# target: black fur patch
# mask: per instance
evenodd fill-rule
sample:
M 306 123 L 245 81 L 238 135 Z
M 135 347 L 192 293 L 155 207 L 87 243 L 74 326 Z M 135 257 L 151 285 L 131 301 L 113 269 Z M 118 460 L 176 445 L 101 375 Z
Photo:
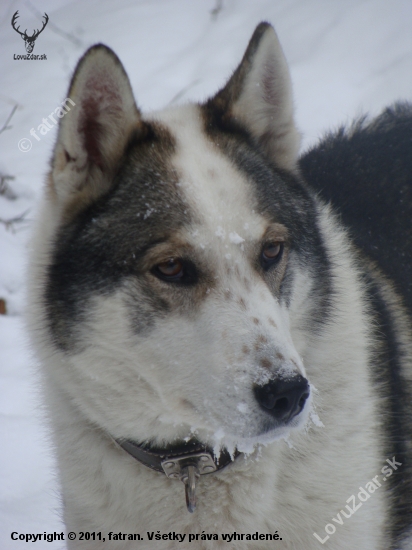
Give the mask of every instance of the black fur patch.
M 109 294 L 116 290 L 128 276 L 140 277 L 140 260 L 148 248 L 167 239 L 171 233 L 190 220 L 189 208 L 177 186 L 177 176 L 171 167 L 169 160 L 174 151 L 174 142 L 169 133 L 158 124 L 148 124 L 145 139 L 135 137 L 130 142 L 110 191 L 77 215 L 69 222 L 61 227 L 55 239 L 51 263 L 48 270 L 45 297 L 49 326 L 56 345 L 67 351 L 72 349 L 81 331 L 80 325 L 91 299 L 97 294 Z M 134 326 L 137 332 L 150 328 L 156 317 L 167 311 L 167 305 L 155 295 L 145 290 L 139 303 L 135 304 Z
M 399 544 L 411 528 L 412 508 L 412 418 L 411 410 L 412 396 L 412 389 L 402 373 L 402 360 L 405 359 L 406 352 L 398 340 L 393 315 L 385 302 L 379 286 L 373 279 L 373 275 L 366 274 L 365 279 L 367 284 L 369 301 L 373 308 L 375 328 L 375 338 L 379 343 L 377 347 L 376 359 L 371 366 L 371 378 L 381 398 L 378 414 L 382 424 L 384 434 L 385 454 L 383 461 L 388 457 L 391 461 L 395 456 L 396 462 L 403 464 L 388 478 L 385 485 L 389 493 L 390 504 L 387 530 L 391 537 L 391 543 L 390 550 L 399 548 Z
M 330 134 L 318 145 L 305 154 L 299 162 L 304 176 L 312 188 L 316 190 L 325 201 L 330 202 L 340 214 L 344 225 L 350 228 L 353 239 L 359 248 L 377 263 L 382 270 L 394 283 L 397 291 L 412 314 L 412 107 L 407 104 L 399 104 L 387 109 L 376 119 L 367 124 L 363 119 L 348 131 L 342 128 L 335 134 Z

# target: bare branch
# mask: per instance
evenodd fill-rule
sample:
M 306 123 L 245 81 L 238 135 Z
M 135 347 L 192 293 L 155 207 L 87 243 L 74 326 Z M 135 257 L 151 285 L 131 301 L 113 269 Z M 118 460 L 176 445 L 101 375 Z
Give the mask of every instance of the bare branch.
M 1 218 L 0 219 L 0 223 L 4 224 L 7 230 L 11 229 L 13 233 L 14 232 L 15 232 L 14 224 L 18 224 L 24 222 L 28 222 L 27 218 L 26 220 L 26 215 L 29 213 L 30 209 L 28 209 L 18 216 L 6 220 Z
M 80 47 L 84 46 L 83 42 L 71 33 L 67 33 L 61 29 L 51 21 L 49 23 L 49 27 L 52 31 L 61 36 L 72 42 L 75 46 Z M 24 2 L 29 8 L 37 17 L 42 18 L 43 16 L 39 10 L 28 1 Z
M 2 174 L 0 172 L 0 195 L 4 195 L 7 199 L 11 200 L 15 200 L 17 197 L 10 187 L 7 182 L 15 179 L 15 177 L 13 176 Z
M 218 14 L 222 11 L 223 7 L 223 0 L 216 0 L 216 2 L 215 6 L 211 11 L 212 19 L 216 20 L 218 16 Z
M 196 79 L 189 84 L 181 90 L 169 101 L 168 105 L 172 105 L 182 98 L 186 92 L 201 81 L 200 79 Z
M 16 110 L 18 105 L 16 103 L 13 108 L 9 116 L 3 126 L 0 130 L 0 134 L 4 131 L 13 127 L 8 125 Z

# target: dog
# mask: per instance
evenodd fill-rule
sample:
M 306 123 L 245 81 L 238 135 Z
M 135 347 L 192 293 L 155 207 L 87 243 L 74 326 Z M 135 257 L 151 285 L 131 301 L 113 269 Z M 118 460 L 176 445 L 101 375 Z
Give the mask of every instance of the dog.
M 271 24 L 261 23 L 255 30 L 243 58 L 223 89 L 204 103 L 171 107 L 144 117 L 136 105 L 127 75 L 118 57 L 105 45 L 92 46 L 78 63 L 67 96 L 76 104 L 61 120 L 33 242 L 30 264 L 28 326 L 41 369 L 60 473 L 68 548 L 74 549 L 195 548 L 273 548 L 312 550 L 319 548 L 377 550 L 412 549 L 412 364 L 411 327 L 412 109 L 406 104 L 397 104 L 372 121 L 364 119 L 334 133 L 299 158 L 300 135 L 294 123 L 291 81 L 285 57 Z

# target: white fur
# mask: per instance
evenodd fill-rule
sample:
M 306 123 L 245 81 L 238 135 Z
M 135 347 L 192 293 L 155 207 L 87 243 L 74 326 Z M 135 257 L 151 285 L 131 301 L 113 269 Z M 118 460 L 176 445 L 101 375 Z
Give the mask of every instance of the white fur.
M 43 365 L 45 396 L 51 415 L 65 503 L 65 522 L 69 531 L 141 533 L 143 542 L 70 542 L 70 548 L 86 550 L 148 548 L 270 548 L 274 543 L 222 542 L 221 533 L 279 533 L 283 540 L 276 543 L 279 548 L 313 550 L 322 547 L 312 533 L 326 537 L 324 526 L 345 507 L 349 498 L 382 470 L 378 459 L 381 443 L 376 420 L 379 413 L 367 373 L 373 344 L 368 328 L 369 320 L 362 287 L 347 237 L 327 207 L 319 206 L 320 229 L 332 263 L 334 305 L 332 321 L 316 339 L 308 329 L 312 277 L 296 265 L 290 308 L 280 304 L 252 267 L 248 250 L 262 238 L 268 223 L 258 212 L 245 178 L 203 133 L 198 107 L 189 105 L 150 116 L 168 128 L 176 141 L 176 153 L 172 161 L 179 178 L 179 186 L 194 216 L 192 226 L 181 231 L 179 237 L 196 249 L 213 269 L 216 282 L 191 319 L 172 313 L 159 320 L 149 337 L 132 332 L 125 304 L 134 284 L 131 278 L 111 296 L 97 295 L 89 308 L 76 354 L 67 354 L 51 344 L 42 297 L 53 237 L 61 221 L 61 206 L 53 192 L 47 193 L 32 246 L 29 323 L 36 351 Z M 183 485 L 141 465 L 113 443 L 111 437 L 125 437 L 139 441 L 154 438 L 159 444 L 193 435 L 215 447 L 238 448 L 247 452 L 223 471 L 201 478 L 198 489 L 198 507 L 193 516 L 186 511 Z M 311 398 L 291 429 L 260 435 L 259 428 L 260 409 L 250 393 L 251 384 L 272 378 L 284 368 L 307 376 L 311 384 Z M 380 489 L 330 537 L 325 547 L 335 550 L 384 550 L 386 544 L 382 530 L 384 489 Z M 148 541 L 147 531 L 218 534 L 221 541 L 182 543 Z M 285 359 L 267 371 L 259 365 L 260 351 L 242 355 L 242 345 L 252 350 L 260 336 L 265 336 L 272 354 L 279 351 Z M 246 83 L 241 113 L 248 109 L 253 78 Z M 267 60 L 268 36 L 256 67 L 257 75 Z M 263 119 L 254 117 L 260 133 Z M 290 99 L 285 112 L 291 113 Z M 291 144 L 289 154 L 296 155 Z
M 337 294 L 334 322 L 318 340 L 308 339 L 301 305 L 308 297 L 311 282 L 303 272 L 298 276 L 289 313 L 280 306 L 249 266 L 241 246 L 262 236 L 265 222 L 255 213 L 242 176 L 201 136 L 194 106 L 156 116 L 173 129 L 178 143 L 177 166 L 183 191 L 202 218 L 185 237 L 198 246 L 215 266 L 219 281 L 194 322 L 165 318 L 150 338 L 133 336 L 127 325 L 121 290 L 109 298 L 98 297 L 91 309 L 85 350 L 71 357 L 51 349 L 37 308 L 32 314 L 38 352 L 45 367 L 46 394 L 52 414 L 63 487 L 68 502 L 64 519 L 71 530 L 140 532 L 153 531 L 187 533 L 280 532 L 283 548 L 320 548 L 312 532 L 325 536 L 324 527 L 345 504 L 349 497 L 381 470 L 376 458 L 380 444 L 375 425 L 375 405 L 366 374 L 369 344 L 362 295 L 346 239 L 326 208 L 321 213 L 322 230 L 334 262 L 333 278 Z M 259 448 L 250 457 L 239 459 L 226 470 L 201 480 L 198 491 L 199 505 L 194 517 L 186 512 L 182 485 L 148 470 L 115 446 L 105 434 L 141 439 L 155 435 L 159 440 L 196 434 L 214 444 L 245 446 L 260 439 L 254 433 L 254 404 L 247 395 L 251 381 L 265 374 L 238 354 L 244 342 L 252 347 L 257 335 L 262 333 L 299 365 L 317 391 L 313 401 L 324 427 L 311 424 L 302 432 L 291 431 L 288 444 L 281 440 Z M 381 543 L 382 493 L 377 492 L 328 542 L 328 548 L 378 549 Z M 41 217 L 36 244 L 35 281 L 41 280 L 48 260 L 48 246 L 56 225 L 50 213 Z M 250 282 L 250 292 L 233 276 L 226 275 L 227 254 Z M 241 311 L 235 300 L 224 302 L 221 297 L 226 288 L 246 301 L 248 313 Z M 215 188 L 206 186 L 207 166 L 214 166 L 219 176 L 214 181 Z M 173 543 L 159 544 L 139 543 L 140 548 L 174 548 Z M 190 397 L 198 406 L 197 412 L 184 407 L 180 400 Z M 33 303 L 40 302 L 39 289 L 32 288 Z M 113 548 L 134 548 L 133 544 L 117 542 Z M 251 321 L 252 316 L 261 320 L 258 330 Z M 248 544 L 236 541 L 235 548 L 247 548 Z M 280 329 L 267 324 L 270 315 Z M 76 507 L 71 506 L 70 495 L 75 495 Z M 89 541 L 85 548 L 101 548 Z M 234 233 L 245 241 L 229 238 Z M 83 548 L 80 543 L 72 543 L 72 548 Z

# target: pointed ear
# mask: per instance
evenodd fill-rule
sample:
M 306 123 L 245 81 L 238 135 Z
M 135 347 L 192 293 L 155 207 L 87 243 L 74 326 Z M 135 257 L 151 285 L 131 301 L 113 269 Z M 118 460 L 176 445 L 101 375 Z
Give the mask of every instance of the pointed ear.
M 242 60 L 225 87 L 213 98 L 208 103 L 221 114 L 223 120 L 236 122 L 245 128 L 255 139 L 257 143 L 272 160 L 280 167 L 287 169 L 295 169 L 297 160 L 297 155 L 300 143 L 300 136 L 294 124 L 292 89 L 291 80 L 286 60 L 278 39 L 273 27 L 267 23 L 260 23 L 256 29 L 252 37 Z
M 87 204 L 107 191 L 110 187 L 119 162 L 132 132 L 143 131 L 140 114 L 136 106 L 128 77 L 120 61 L 112 50 L 103 45 L 96 45 L 89 49 L 79 61 L 70 85 L 68 97 L 63 104 L 66 110 L 59 108 L 60 125 L 52 163 L 52 183 L 59 202 L 64 206 L 74 202 L 80 205 Z

